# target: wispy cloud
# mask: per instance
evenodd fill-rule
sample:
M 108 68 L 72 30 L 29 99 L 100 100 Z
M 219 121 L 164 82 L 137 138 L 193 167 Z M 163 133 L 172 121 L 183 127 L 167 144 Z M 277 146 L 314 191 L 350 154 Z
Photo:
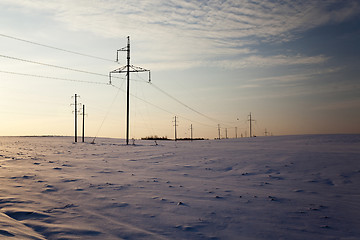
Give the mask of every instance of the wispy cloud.
M 226 60 L 220 61 L 221 65 L 226 68 L 247 68 L 268 67 L 279 66 L 300 65 L 311 65 L 323 63 L 330 59 L 327 57 L 322 55 L 314 56 L 290 55 L 280 55 L 270 56 L 250 55 L 250 56 L 234 60 Z
M 215 65 L 220 65 L 233 68 L 240 68 L 256 66 L 299 64 L 318 64 L 327 60 L 327 56 L 307 56 L 297 55 L 293 56 L 279 55 L 268 57 L 261 56 L 256 49 L 256 45 L 262 42 L 282 42 L 296 39 L 303 31 L 332 22 L 341 22 L 357 14 L 360 9 L 358 1 L 310 1 L 266 1 L 260 0 L 246 1 L 233 0 L 223 1 L 203 1 L 167 0 L 152 1 L 148 0 L 139 1 L 129 0 L 120 1 L 114 0 L 95 0 L 91 1 L 81 0 L 77 1 L 67 0 L 50 1 L 38 0 L 5 0 L 0 3 L 51 13 L 54 19 L 73 31 L 87 31 L 108 38 L 118 38 L 122 36 L 131 35 L 143 42 L 140 50 L 151 49 L 146 57 L 148 62 L 153 62 L 154 66 L 167 62 L 169 67 L 173 66 L 178 67 L 178 62 L 185 60 L 202 63 L 211 61 Z M 184 69 L 195 65 L 191 64 L 180 64 Z M 162 54 L 153 54 L 158 51 Z
M 332 74 L 340 71 L 344 69 L 340 67 L 335 67 L 337 68 L 326 68 L 318 70 L 308 70 L 305 72 L 300 73 L 296 74 L 292 74 L 275 76 L 265 77 L 252 79 L 250 80 L 251 82 L 261 84 L 259 83 L 265 82 L 273 84 L 276 83 L 290 83 L 302 81 L 306 80 L 306 81 L 315 79 L 319 77 L 320 76 L 328 74 Z
M 348 83 L 344 83 L 340 85 L 337 83 L 333 83 L 325 85 L 313 85 L 299 84 L 291 88 L 287 88 L 282 91 L 276 91 L 275 94 L 270 92 L 265 93 L 260 95 L 261 94 L 254 95 L 254 94 L 246 96 L 240 96 L 236 98 L 229 99 L 232 101 L 249 100 L 254 99 L 258 100 L 265 99 L 269 100 L 270 99 L 277 99 L 281 98 L 286 99 L 297 97 L 310 96 L 320 96 L 332 94 L 351 93 L 358 92 L 360 89 L 360 84 Z M 330 108 L 327 104 L 325 108 Z M 355 100 L 357 104 L 358 99 Z

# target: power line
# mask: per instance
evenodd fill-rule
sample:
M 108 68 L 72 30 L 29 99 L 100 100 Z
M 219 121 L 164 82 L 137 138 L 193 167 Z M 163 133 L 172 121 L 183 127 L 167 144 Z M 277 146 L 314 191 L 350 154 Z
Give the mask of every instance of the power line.
M 152 106 L 172 115 L 176 115 L 188 121 L 192 122 L 197 123 L 204 126 L 213 128 L 215 127 L 201 122 L 195 121 L 186 117 L 175 113 L 167 110 L 148 101 L 130 93 L 131 96 Z M 110 84 L 111 86 L 120 90 L 124 92 L 126 91 L 116 86 L 112 84 Z
M 48 45 L 39 43 L 32 41 L 27 40 L 15 37 L 3 34 L 0 33 L 0 36 L 3 37 L 19 41 L 24 42 L 35 45 L 52 49 L 65 52 L 74 54 L 78 55 L 92 58 L 106 61 L 115 62 L 112 60 L 108 59 L 91 55 L 78 52 L 64 49 Z
M 78 55 L 97 59 L 106 61 L 115 62 L 112 60 L 92 55 L 82 53 L 74 51 L 48 45 L 24 39 L 3 34 L 0 33 L 0 36 L 3 37 L 23 42 L 35 45 L 52 49 Z M 20 61 L 47 66 L 52 67 L 73 71 L 90 74 L 101 76 L 105 76 L 108 77 L 107 75 L 81 70 L 65 67 L 58 66 L 50 64 L 42 63 L 34 61 L 17 58 L 3 55 L 0 55 L 0 57 L 2 57 Z M 158 87 L 154 85 L 152 85 L 152 86 L 172 99 L 185 107 L 198 114 L 214 122 L 221 122 L 200 112 L 191 107 L 177 99 Z M 48 77 L 38 76 L 44 78 L 48 78 L 60 80 L 72 81 L 74 80 Z M 17 75 L 22 75 L 27 76 L 24 74 L 19 74 Z M 88 82 L 86 81 L 77 81 L 80 82 Z M 87 83 L 91 83 L 93 82 L 89 82 Z
M 223 122 L 208 116 L 198 111 L 184 103 L 168 93 L 157 86 L 152 82 L 145 80 L 140 76 L 138 75 L 139 79 L 140 77 L 142 82 L 150 83 L 150 85 L 167 96 L 185 107 L 198 114 L 214 122 L 218 123 L 219 122 Z M 231 126 L 227 124 L 222 124 L 231 128 L 232 128 Z M 203 123 L 202 125 L 204 125 Z
M 208 116 L 198 111 L 186 104 L 181 101 L 168 93 L 157 86 L 152 82 L 145 80 L 140 76 L 137 73 L 137 75 L 143 82 L 150 83 L 150 85 L 167 96 L 175 101 L 180 104 L 194 112 L 216 123 L 221 122 L 222 122 L 218 120 Z M 233 128 L 230 125 L 226 124 L 225 125 L 223 121 L 223 124 L 223 125 L 227 126 L 231 128 Z
M 121 89 L 122 91 L 122 84 L 121 87 L 116 87 L 118 90 L 116 94 L 111 103 L 110 107 L 109 107 L 107 112 L 102 121 L 99 128 L 98 129 L 95 136 L 94 137 L 92 141 L 92 143 L 95 143 L 95 139 L 96 139 L 102 127 L 110 112 L 110 111 L 114 104 L 116 99 L 117 99 L 118 95 L 120 91 Z M 112 85 L 110 85 L 114 87 L 116 86 Z
M 3 55 L 0 54 L 0 57 L 6 58 L 19 61 L 30 63 L 34 64 L 41 65 L 49 67 L 57 68 L 65 70 L 73 71 L 83 73 L 106 77 L 108 77 L 108 75 L 104 74 L 96 73 L 83 70 L 80 70 L 72 68 L 59 66 L 56 65 L 39 62 L 25 59 L 14 57 Z
M 108 75 L 97 73 L 82 70 L 66 67 L 59 66 L 51 64 L 44 63 L 30 60 L 14 57 L 3 55 L 0 54 L 0 57 L 6 58 L 19 61 L 35 64 L 62 69 L 72 71 L 78 72 L 95 75 L 104 77 L 108 77 Z M 112 84 L 97 82 L 86 81 L 71 79 L 55 77 L 37 75 L 33 74 L 20 73 L 8 71 L 1 71 L 0 69 L 0 72 L 17 75 L 34 77 L 51 79 L 58 80 L 78 82 L 88 83 L 95 84 L 103 84 L 112 85 Z M 194 112 L 214 122 L 221 122 L 202 113 L 198 111 L 177 99 L 158 87 L 151 83 L 151 87 L 152 86 L 156 89 L 175 101 Z M 172 113 L 153 104 L 152 104 L 145 100 L 131 94 L 132 96 L 137 98 L 141 100 L 162 110 L 172 114 L 174 113 Z M 208 126 L 210 126 L 206 124 L 200 123 L 201 125 Z M 183 118 L 188 120 L 193 121 L 189 119 L 184 117 Z M 125 78 L 118 77 L 117 78 L 123 79 Z M 149 83 L 148 81 L 145 82 Z
M 106 83 L 102 82 L 95 82 L 91 81 L 79 80 L 64 78 L 55 77 L 39 75 L 33 74 L 21 73 L 9 71 L 6 71 L 0 70 L 0 73 L 4 73 L 9 74 L 23 76 L 32 77 L 48 79 L 59 80 L 64 81 L 77 82 L 93 84 L 105 85 L 109 85 L 109 83 L 107 81 Z
M 164 94 L 175 101 L 187 108 L 196 113 L 214 122 L 219 122 L 219 121 L 200 112 L 191 107 L 174 97 L 165 91 L 161 89 L 152 83 L 150 85 L 154 87 L 156 89 Z
M 33 74 L 21 73 L 17 72 L 7 71 L 0 70 L 0 73 L 10 74 L 15 75 L 31 77 L 49 79 L 64 81 L 75 82 L 103 85 L 109 85 L 118 89 L 124 92 L 126 91 L 123 89 L 112 84 L 101 82 L 97 82 L 81 80 L 72 79 L 47 76 Z M 167 110 L 150 102 L 135 95 L 131 94 L 130 93 L 131 96 L 152 106 L 159 109 L 172 115 L 177 115 L 186 120 L 197 123 L 204 126 L 213 128 L 213 126 L 206 124 L 201 122 L 195 121 L 186 117 Z M 131 81 L 137 81 L 135 80 L 131 79 L 133 80 Z

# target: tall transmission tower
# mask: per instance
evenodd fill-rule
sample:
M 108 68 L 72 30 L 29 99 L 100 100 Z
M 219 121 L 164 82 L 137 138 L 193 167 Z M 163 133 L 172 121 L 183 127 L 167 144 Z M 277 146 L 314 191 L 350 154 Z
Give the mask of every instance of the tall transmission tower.
M 248 119 L 249 123 L 250 127 L 249 126 L 250 130 L 250 137 L 252 137 L 252 122 L 256 120 L 253 120 L 252 118 L 251 111 L 249 115 L 249 121 Z
M 129 105 L 130 97 L 130 72 L 149 72 L 149 80 L 147 81 L 151 82 L 151 79 L 150 70 L 148 70 L 143 68 L 130 65 L 130 38 L 128 35 L 127 40 L 127 46 L 117 50 L 116 62 L 119 62 L 119 52 L 122 51 L 126 51 L 127 53 L 127 65 L 121 67 L 112 71 L 109 73 L 110 83 L 111 85 L 111 74 L 116 73 L 126 73 L 127 79 L 127 108 L 126 127 L 126 145 L 130 144 L 129 143 L 129 121 L 130 103 Z
M 174 132 L 175 135 L 175 141 L 177 141 L 177 125 L 178 127 L 177 122 L 177 118 L 175 115 L 174 119 L 173 123 L 174 121 L 174 125 L 175 133 Z

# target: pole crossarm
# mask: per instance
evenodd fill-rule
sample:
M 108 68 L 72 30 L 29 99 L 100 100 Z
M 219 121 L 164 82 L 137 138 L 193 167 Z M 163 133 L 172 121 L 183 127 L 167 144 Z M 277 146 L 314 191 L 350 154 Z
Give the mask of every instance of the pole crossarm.
M 151 74 L 150 70 L 142 68 L 142 67 L 135 66 L 133 65 L 129 65 L 129 72 L 127 69 L 127 65 L 123 66 L 110 72 L 109 75 L 109 80 L 111 85 L 112 83 L 112 74 L 117 73 L 137 72 L 149 72 L 148 82 L 150 83 L 151 81 Z

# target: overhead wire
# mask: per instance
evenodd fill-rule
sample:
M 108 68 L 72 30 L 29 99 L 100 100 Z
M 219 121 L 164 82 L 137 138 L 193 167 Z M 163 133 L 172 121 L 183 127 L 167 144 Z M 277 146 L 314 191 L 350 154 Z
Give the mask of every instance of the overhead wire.
M 108 59 L 92 55 L 87 54 L 74 51 L 68 50 L 61 48 L 56 47 L 36 42 L 15 37 L 0 33 L 0 36 L 3 37 L 19 41 L 31 44 L 56 50 L 61 51 L 78 55 L 92 58 L 106 61 L 113 62 L 115 61 Z
M 117 92 L 109 108 L 108 109 L 108 110 L 101 123 L 100 126 L 97 131 L 96 134 L 93 139 L 91 143 L 94 144 L 97 137 L 102 127 L 110 112 L 110 111 L 112 108 L 119 94 L 120 90 L 122 90 L 122 86 L 121 84 L 121 87 L 119 87 Z M 123 83 L 122 84 L 125 82 L 123 80 Z
M 213 128 L 215 128 L 216 127 L 206 124 L 196 121 L 193 120 L 183 116 L 167 110 L 146 100 L 139 97 L 135 95 L 130 93 L 131 96 L 152 106 L 170 114 L 179 116 L 180 117 L 186 120 L 194 122 L 199 124 L 205 126 Z M 111 86 L 119 89 L 124 92 L 126 91 L 118 87 L 112 84 L 110 84 Z
M 4 73 L 14 75 L 24 76 L 31 77 L 42 78 L 46 79 L 50 79 L 64 81 L 77 82 L 93 84 L 104 85 L 109 85 L 109 83 L 107 82 L 97 82 L 82 80 L 71 79 L 65 78 L 56 77 L 48 76 L 39 75 L 33 74 L 21 73 L 9 71 L 6 71 L 0 70 L 0 73 Z
M 106 85 L 110 85 L 117 88 L 119 88 L 114 85 L 109 83 L 80 80 L 64 78 L 48 76 L 39 75 L 35 74 L 19 73 L 20 72 L 6 71 L 0 70 L 1 73 L 23 76 L 34 77 L 40 78 L 57 80 L 66 81 L 76 82 L 93 84 Z M 152 103 L 133 94 L 129 94 L 132 96 L 150 105 L 170 114 L 176 115 L 179 116 L 184 119 L 190 121 L 209 127 L 214 127 L 197 121 L 192 120 L 188 118 L 167 110 Z M 46 63 L 45 66 L 49 66 Z M 130 80 L 134 81 L 134 78 Z M 57 66 L 57 67 L 62 68 L 62 67 Z M 108 75 L 104 75 L 102 76 L 106 76 Z M 86 73 L 85 71 L 82 72 Z M 120 90 L 124 91 L 123 89 Z M 82 70 L 77 70 L 80 71 Z M 125 78 L 120 78 L 123 79 Z
M 202 113 L 186 104 L 181 101 L 175 97 L 171 95 L 165 91 L 163 90 L 152 82 L 147 81 L 142 78 L 137 74 L 142 80 L 144 82 L 148 83 L 157 90 L 164 94 L 168 97 L 185 107 L 198 114 L 216 123 L 223 123 L 223 121 L 220 121 L 214 118 L 210 117 L 205 114 Z M 224 124 L 222 125 L 226 125 L 228 124 Z
M 15 40 L 24 42 L 52 49 L 65 52 L 87 57 L 108 61 L 114 62 L 115 61 L 100 57 L 60 48 L 23 39 L 3 34 L 0 33 L 0 36 Z M 19 61 L 51 67 L 66 70 L 95 75 L 99 76 L 108 77 L 108 75 L 104 74 L 98 73 L 82 70 L 66 67 L 35 61 L 14 57 L 3 55 L 0 54 L 0 57 L 6 58 Z M 103 84 L 110 85 L 116 88 L 116 86 L 110 83 L 95 82 L 63 78 L 37 75 L 33 74 L 19 73 L 7 71 L 0 71 L 0 72 L 10 74 L 50 79 L 67 81 L 87 83 L 96 84 Z M 168 93 L 160 88 L 156 84 L 150 83 L 151 86 L 173 100 L 201 116 L 206 118 L 216 123 L 223 122 L 211 117 L 210 117 L 191 107 Z M 173 114 L 173 113 L 156 105 L 151 103 L 132 94 L 130 94 L 134 97 L 163 111 Z M 189 121 L 193 121 L 205 126 L 214 127 L 206 124 L 191 120 L 185 117 L 175 114 L 177 115 Z M 113 77 L 116 78 L 125 79 L 120 77 Z M 133 79 L 132 79 L 132 81 L 138 81 Z M 226 123 L 222 125 L 227 125 Z M 148 83 L 148 81 L 144 81 Z
M 14 57 L 9 56 L 0 54 L 0 57 L 15 60 L 30 63 L 44 66 L 56 68 L 65 70 L 78 72 L 83 73 L 100 76 L 107 77 L 109 76 L 105 74 L 98 73 L 82 70 L 66 67 L 54 65 L 52 64 L 44 63 L 36 61 L 29 60 L 20 58 Z

